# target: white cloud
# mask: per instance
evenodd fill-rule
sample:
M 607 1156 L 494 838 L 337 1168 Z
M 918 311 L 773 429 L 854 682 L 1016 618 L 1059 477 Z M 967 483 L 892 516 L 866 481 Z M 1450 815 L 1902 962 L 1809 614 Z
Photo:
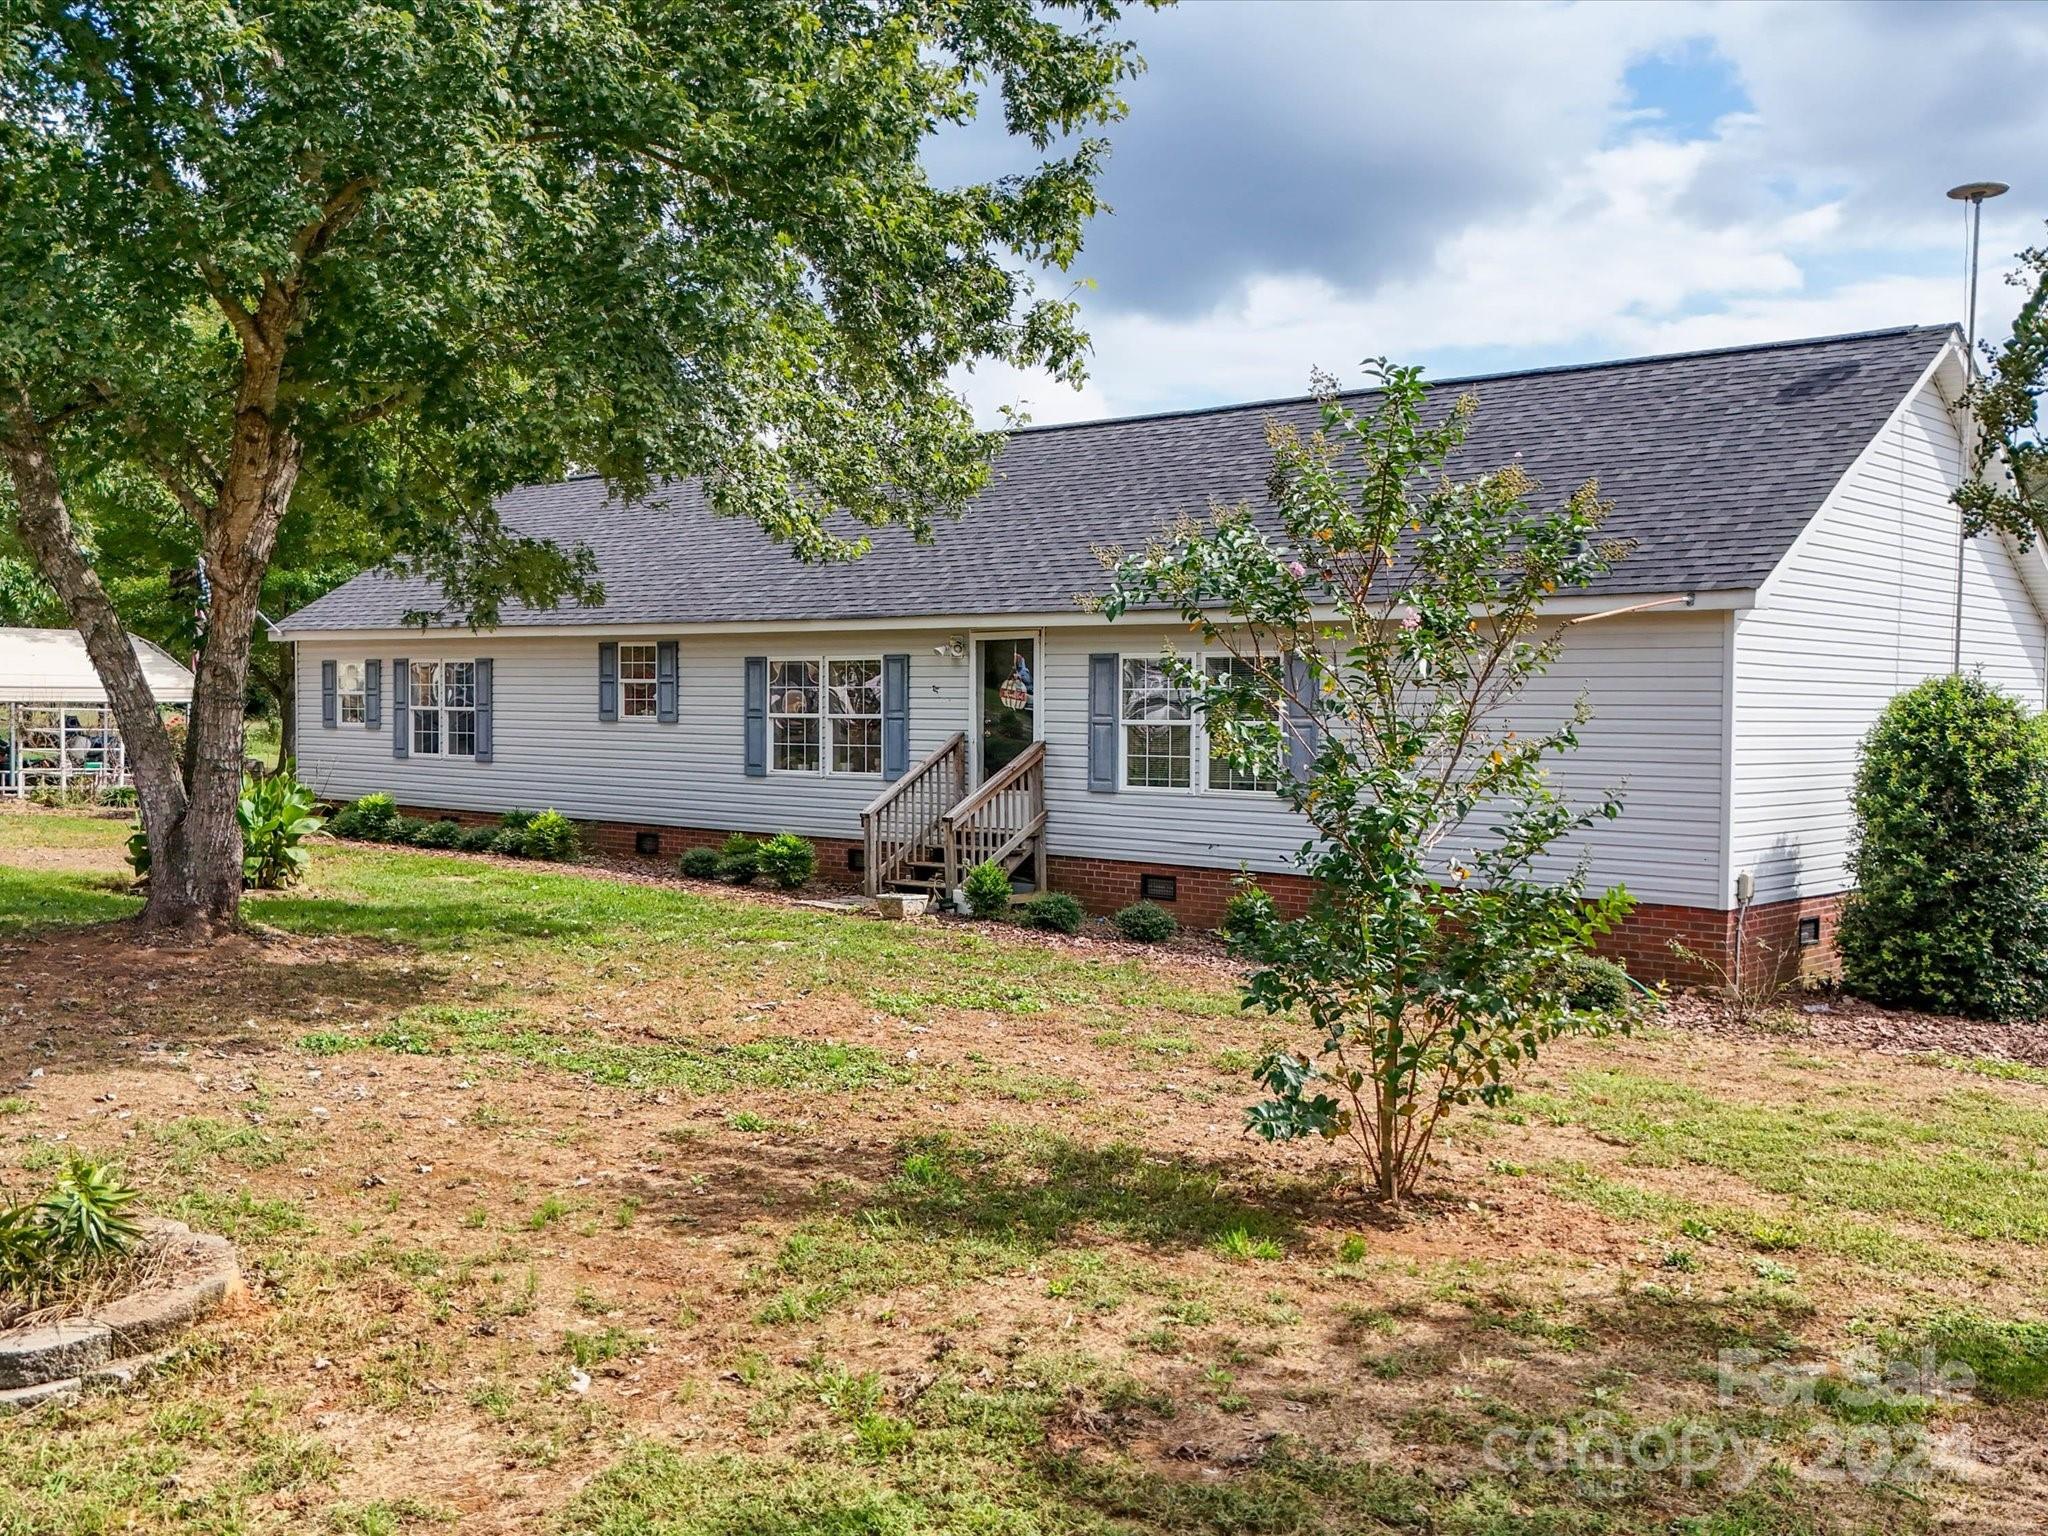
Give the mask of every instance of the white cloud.
M 1138 293 L 1126 275 L 1083 302 L 1096 353 L 1086 393 L 997 370 L 966 384 L 982 414 L 1021 394 L 1041 422 L 1301 392 L 1313 365 L 1348 373 L 1362 356 L 1559 362 L 1954 319 L 1962 312 L 1958 214 L 1940 195 L 1954 181 L 1994 174 L 2016 182 L 2016 195 L 1987 209 L 1983 332 L 2008 325 L 2017 297 L 1996 280 L 2013 248 L 2038 239 L 2048 199 L 2048 95 L 2027 87 L 2048 63 L 2048 11 L 1897 6 L 1310 8 L 1205 4 L 1155 18 L 1144 38 L 1153 67 L 1115 139 L 1120 212 L 1107 261 L 1112 278 L 1150 262 L 1161 280 Z M 1703 37 L 1736 71 L 1751 109 L 1719 115 L 1707 137 L 1680 142 L 1622 88 L 1630 61 Z

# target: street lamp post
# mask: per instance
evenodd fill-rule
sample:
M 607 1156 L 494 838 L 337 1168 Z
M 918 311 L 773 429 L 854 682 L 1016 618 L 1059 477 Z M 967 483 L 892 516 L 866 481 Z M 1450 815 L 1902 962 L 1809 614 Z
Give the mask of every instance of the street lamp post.
M 1983 202 L 2010 190 L 2006 184 L 1990 180 L 1961 184 L 1947 191 L 1948 198 L 1968 203 L 1966 334 L 1966 389 L 1974 383 L 1979 253 Z M 1959 509 L 1959 520 L 1955 562 L 1952 638 L 1952 675 L 1960 675 L 1962 656 L 1962 632 L 1966 537 Z M 1966 393 L 1963 449 L 1966 462 L 1974 449 L 1974 416 Z

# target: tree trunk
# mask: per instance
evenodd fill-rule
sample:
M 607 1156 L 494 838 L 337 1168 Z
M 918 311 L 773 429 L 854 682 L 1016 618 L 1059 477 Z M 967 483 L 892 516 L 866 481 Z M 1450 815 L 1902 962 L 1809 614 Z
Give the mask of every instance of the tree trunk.
M 286 765 L 295 756 L 296 714 L 295 680 L 288 680 L 280 691 L 277 699 L 280 735 L 276 771 L 282 773 Z
M 260 408 L 237 412 L 237 440 L 215 520 L 205 531 L 205 558 L 212 591 L 205 640 L 197 657 L 186 759 L 179 763 L 125 629 L 79 544 L 43 431 L 25 396 L 15 389 L 0 404 L 0 450 L 16 490 L 18 529 L 38 568 L 62 598 L 108 692 L 133 770 L 151 857 L 149 891 L 142 922 L 145 929 L 200 938 L 240 921 L 242 843 L 237 811 L 243 771 L 244 704 L 260 586 L 299 467 L 301 449 L 292 435 L 274 430 Z

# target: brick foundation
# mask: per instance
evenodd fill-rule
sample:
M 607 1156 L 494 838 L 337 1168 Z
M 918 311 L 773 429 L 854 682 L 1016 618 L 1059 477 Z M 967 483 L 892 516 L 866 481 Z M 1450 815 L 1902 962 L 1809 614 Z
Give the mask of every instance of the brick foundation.
M 1624 923 L 1600 942 L 1599 949 L 1644 982 L 1687 986 L 1720 985 L 1716 967 L 1734 970 L 1738 913 L 1698 907 L 1639 904 Z M 1050 888 L 1074 895 L 1089 912 L 1106 915 L 1144 898 L 1145 877 L 1172 881 L 1172 896 L 1150 896 L 1188 928 L 1213 928 L 1220 923 L 1240 875 L 1233 869 L 1051 855 L 1046 863 Z M 1751 906 L 1741 921 L 1744 980 L 1759 981 L 1774 969 L 1782 980 L 1836 975 L 1838 967 L 1833 940 L 1842 897 L 1830 895 Z M 607 855 L 674 862 L 688 848 L 720 845 L 729 831 L 638 823 L 579 821 L 586 845 Z M 852 860 L 862 845 L 858 840 L 814 837 L 819 882 L 856 889 L 861 882 Z M 1283 910 L 1298 913 L 1306 906 L 1311 883 L 1299 875 L 1263 873 L 1254 877 Z M 400 807 L 406 815 L 455 820 L 466 825 L 495 822 L 495 814 L 406 806 Z M 1807 918 L 1819 922 L 1818 941 L 1801 945 L 1798 927 Z M 1699 958 L 1691 961 L 1673 951 L 1674 940 Z M 652 836 L 652 852 L 638 846 L 642 835 Z

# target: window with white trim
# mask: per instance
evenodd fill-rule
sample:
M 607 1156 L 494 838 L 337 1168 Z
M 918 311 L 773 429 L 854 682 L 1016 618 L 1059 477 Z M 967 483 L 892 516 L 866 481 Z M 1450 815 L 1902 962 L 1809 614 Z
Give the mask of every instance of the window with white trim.
M 341 662 L 337 669 L 337 688 L 338 718 L 340 723 L 363 723 L 366 717 L 366 668 L 363 662 Z
M 880 657 L 829 661 L 827 698 L 831 769 L 833 773 L 880 775 L 882 769 L 883 669 Z
M 476 750 L 475 663 L 467 661 L 410 662 L 409 695 L 412 754 L 417 755 L 474 756 Z
M 1194 724 L 1188 691 L 1176 685 L 1157 658 L 1123 658 L 1119 694 L 1119 717 L 1124 736 L 1124 783 L 1129 788 L 1189 789 L 1193 786 Z
M 658 646 L 654 643 L 621 643 L 618 647 L 618 670 L 620 693 L 619 714 L 624 719 L 655 719 L 658 715 Z
M 882 770 L 883 669 L 880 657 L 769 660 L 768 683 L 769 767 L 774 771 L 878 776 Z
M 1202 733 L 1206 748 L 1206 787 L 1212 791 L 1276 793 L 1279 787 L 1278 779 L 1249 772 L 1231 761 L 1211 738 L 1204 720 Z M 1249 661 L 1233 655 L 1208 657 L 1205 661 L 1206 676 L 1213 683 L 1233 678 L 1246 679 L 1257 677 L 1257 668 Z

